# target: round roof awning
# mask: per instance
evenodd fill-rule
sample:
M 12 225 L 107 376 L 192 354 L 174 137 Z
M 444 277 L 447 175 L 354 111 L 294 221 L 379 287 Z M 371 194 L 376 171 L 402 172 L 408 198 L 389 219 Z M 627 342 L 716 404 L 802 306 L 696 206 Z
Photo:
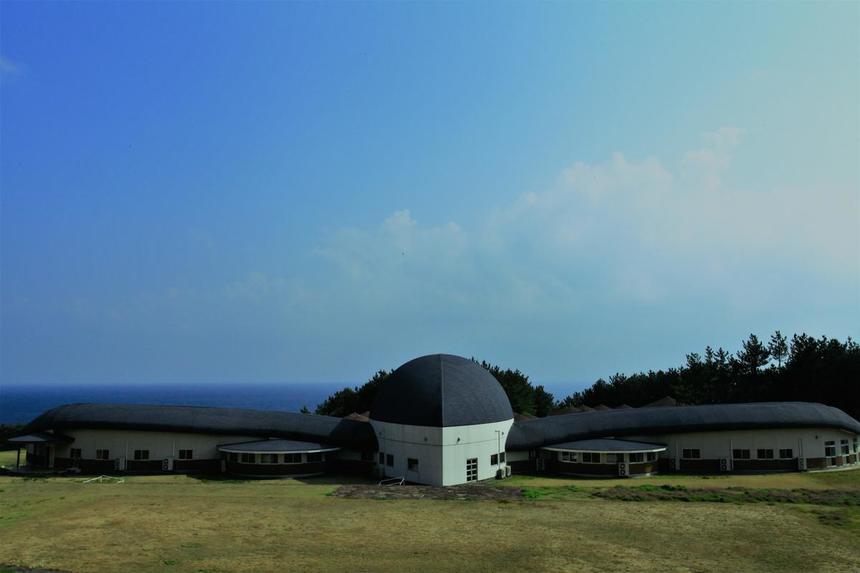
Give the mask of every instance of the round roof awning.
M 595 452 L 602 453 L 637 453 L 660 452 L 668 449 L 665 445 L 649 443 L 611 439 L 599 439 L 583 440 L 549 445 L 542 448 L 543 450 L 556 451 Z
M 295 453 L 311 453 L 337 451 L 341 448 L 317 443 L 277 439 L 267 440 L 226 444 L 218 446 L 218 451 L 229 453 L 257 453 L 272 454 Z

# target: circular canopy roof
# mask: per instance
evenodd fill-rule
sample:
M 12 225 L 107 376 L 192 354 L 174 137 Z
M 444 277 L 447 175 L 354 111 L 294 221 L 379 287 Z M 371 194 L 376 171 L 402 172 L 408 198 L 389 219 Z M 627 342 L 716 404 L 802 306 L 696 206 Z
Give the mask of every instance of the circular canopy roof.
M 289 440 L 275 439 L 227 444 L 218 446 L 218 451 L 233 453 L 299 453 L 303 452 L 308 453 L 334 451 L 340 448 L 315 443 Z
M 658 452 L 667 450 L 666 445 L 613 439 L 591 439 L 544 446 L 543 450 L 558 451 L 601 452 L 627 452 L 631 453 L 648 452 Z
M 511 420 L 513 416 L 511 405 L 502 387 L 490 373 L 474 361 L 454 355 L 436 354 L 413 359 L 398 368 L 380 385 L 370 413 L 370 419 L 407 425 L 439 427 L 474 425 Z

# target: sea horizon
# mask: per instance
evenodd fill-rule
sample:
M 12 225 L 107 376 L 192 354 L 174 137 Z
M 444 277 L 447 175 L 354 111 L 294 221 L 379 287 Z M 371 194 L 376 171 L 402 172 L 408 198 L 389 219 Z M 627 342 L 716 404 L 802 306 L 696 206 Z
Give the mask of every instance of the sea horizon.
M 50 409 L 61 405 L 75 403 L 120 403 L 222 407 L 299 412 L 304 406 L 312 411 L 330 395 L 342 388 L 360 386 L 363 382 L 347 383 L 310 382 L 306 383 L 248 382 L 220 382 L 212 383 L 189 382 L 185 383 L 123 383 L 119 385 L 104 383 L 64 384 L 60 383 L 8 384 L 0 385 L 0 424 L 24 424 Z M 553 393 L 557 400 L 563 399 L 581 385 L 545 385 L 545 389 Z

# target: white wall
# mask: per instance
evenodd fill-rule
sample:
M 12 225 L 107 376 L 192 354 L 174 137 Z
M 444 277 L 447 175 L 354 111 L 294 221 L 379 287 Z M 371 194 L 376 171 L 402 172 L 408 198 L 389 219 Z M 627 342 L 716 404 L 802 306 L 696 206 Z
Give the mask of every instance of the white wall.
M 221 456 L 217 450 L 218 445 L 247 441 L 254 441 L 266 439 L 258 436 L 224 435 L 147 431 L 101 430 L 71 430 L 63 433 L 75 439 L 73 443 L 56 447 L 55 457 L 69 457 L 69 448 L 81 448 L 81 458 L 94 460 L 97 449 L 110 449 L 110 459 L 124 458 L 134 460 L 134 449 L 149 450 L 149 460 L 157 460 L 177 457 L 179 449 L 193 449 L 193 459 L 217 459 Z
M 478 480 L 494 478 L 497 470 L 505 464 L 491 465 L 491 455 L 504 451 L 507 435 L 514 420 L 479 425 L 459 426 L 442 428 L 396 424 L 371 420 L 379 445 L 379 451 L 394 456 L 393 466 L 376 464 L 381 474 L 387 477 L 405 477 L 408 481 L 436 485 L 454 485 L 466 482 L 466 461 L 471 458 L 478 458 Z M 419 460 L 417 472 L 409 471 L 407 464 L 408 457 Z
M 701 459 L 718 459 L 723 458 L 732 459 L 732 449 L 751 449 L 751 458 L 756 459 L 756 449 L 772 449 L 778 458 L 778 449 L 793 449 L 793 457 L 818 458 L 825 457 L 825 441 L 835 441 L 838 456 L 840 452 L 840 440 L 847 439 L 853 452 L 853 444 L 854 434 L 846 431 L 827 428 L 786 428 L 778 429 L 724 431 L 635 436 L 624 439 L 667 444 L 667 451 L 660 453 L 661 457 L 672 458 L 679 457 L 683 448 L 695 448 L 701 450 Z

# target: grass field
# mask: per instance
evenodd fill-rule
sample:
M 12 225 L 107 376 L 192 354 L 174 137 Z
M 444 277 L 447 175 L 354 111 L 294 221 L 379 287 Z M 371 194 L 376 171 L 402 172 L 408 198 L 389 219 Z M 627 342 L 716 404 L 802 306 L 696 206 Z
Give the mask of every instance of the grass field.
M 599 499 L 589 494 L 617 483 L 600 481 L 518 477 L 502 483 L 542 494 L 520 502 L 474 501 L 388 501 L 341 499 L 328 496 L 338 485 L 330 480 L 204 481 L 183 476 L 129 477 L 123 484 L 84 484 L 73 478 L 23 479 L 0 476 L 0 563 L 57 568 L 77 572 L 161 571 L 190 573 L 291 571 L 540 571 L 859 571 L 860 513 L 856 507 L 756 503 L 630 502 Z M 790 474 L 774 476 L 736 476 L 706 480 L 692 475 L 622 481 L 625 486 L 685 485 L 691 487 L 790 488 L 860 490 L 860 471 L 823 474 Z

